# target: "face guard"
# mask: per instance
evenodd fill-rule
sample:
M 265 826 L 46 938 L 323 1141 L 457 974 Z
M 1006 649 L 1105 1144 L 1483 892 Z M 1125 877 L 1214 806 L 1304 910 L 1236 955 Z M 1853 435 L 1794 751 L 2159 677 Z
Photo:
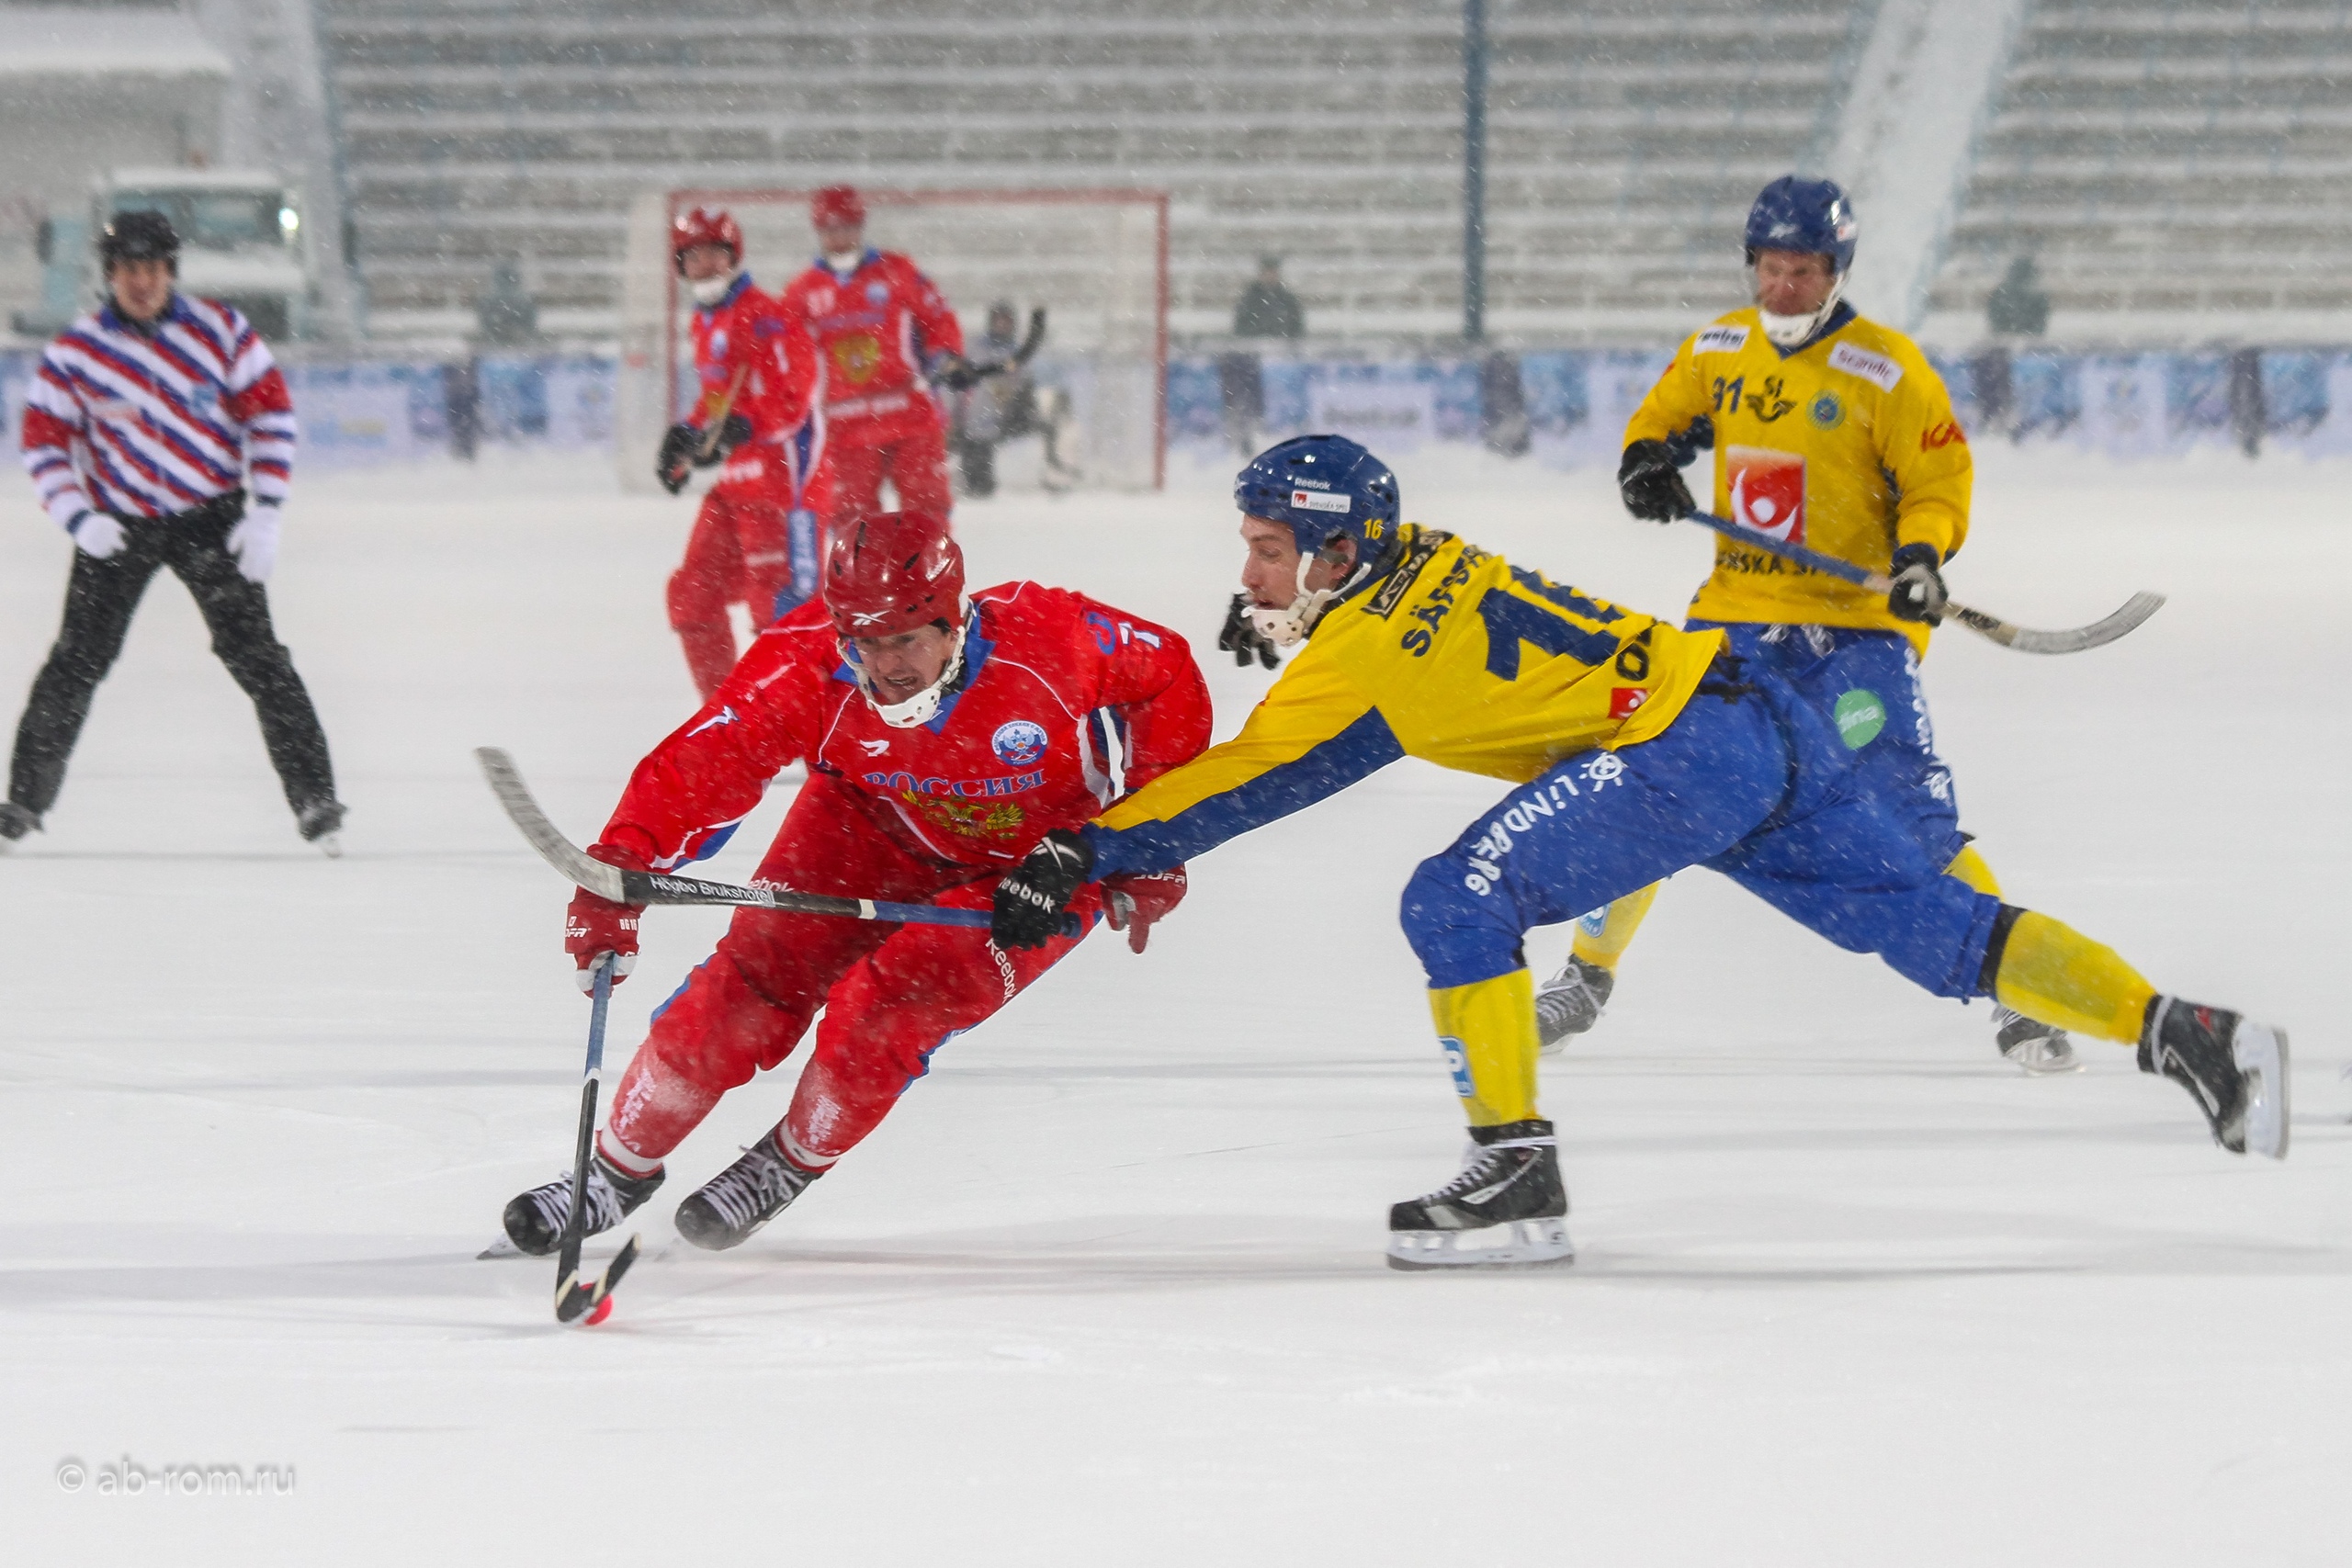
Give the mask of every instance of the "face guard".
M 904 701 L 893 704 L 879 699 L 853 640 L 844 637 L 840 641 L 843 658 L 869 705 L 887 725 L 899 728 L 919 728 L 935 718 L 946 694 L 956 688 L 964 671 L 966 648 L 971 623 L 971 612 L 967 606 L 956 627 L 953 650 L 938 679 Z

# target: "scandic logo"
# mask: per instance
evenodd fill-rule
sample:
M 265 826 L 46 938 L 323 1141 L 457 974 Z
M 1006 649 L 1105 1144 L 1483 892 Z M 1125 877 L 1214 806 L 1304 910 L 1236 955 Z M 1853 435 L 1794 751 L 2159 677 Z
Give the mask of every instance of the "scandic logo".
M 1294 508 L 1345 514 L 1351 511 L 1351 497 L 1341 494 L 1330 494 L 1295 489 L 1292 491 L 1290 503 Z

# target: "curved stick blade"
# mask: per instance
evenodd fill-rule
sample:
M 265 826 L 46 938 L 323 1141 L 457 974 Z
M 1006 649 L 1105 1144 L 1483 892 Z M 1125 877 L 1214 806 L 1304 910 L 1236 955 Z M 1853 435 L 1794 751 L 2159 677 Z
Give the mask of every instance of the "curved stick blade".
M 2052 631 L 2019 626 L 1989 615 L 1957 604 L 1951 605 L 1949 615 L 1959 623 L 1997 643 L 2026 653 L 2067 654 L 2097 648 L 2118 640 L 2141 626 L 2166 602 L 2162 594 L 2143 592 L 2135 593 L 2122 607 L 2101 620 L 2081 627 Z
M 591 858 L 562 836 L 540 808 L 507 753 L 499 748 L 478 748 L 474 754 L 492 789 L 506 814 L 543 859 L 573 884 L 613 902 L 627 902 L 623 871 Z

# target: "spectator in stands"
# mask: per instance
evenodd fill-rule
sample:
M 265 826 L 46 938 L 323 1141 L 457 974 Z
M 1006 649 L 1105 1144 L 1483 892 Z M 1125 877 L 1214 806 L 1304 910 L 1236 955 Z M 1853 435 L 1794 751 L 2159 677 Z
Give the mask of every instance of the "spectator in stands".
M 1269 255 L 1261 258 L 1259 274 L 1237 304 L 1233 332 L 1236 337 L 1300 338 L 1305 334 L 1304 314 L 1299 301 L 1282 281 L 1280 257 Z
M 2003 281 L 1993 290 L 1987 300 L 1988 326 L 1995 336 L 2041 336 L 2046 333 L 2050 310 L 2050 299 L 2040 284 L 2036 264 L 2030 254 L 2014 258 Z

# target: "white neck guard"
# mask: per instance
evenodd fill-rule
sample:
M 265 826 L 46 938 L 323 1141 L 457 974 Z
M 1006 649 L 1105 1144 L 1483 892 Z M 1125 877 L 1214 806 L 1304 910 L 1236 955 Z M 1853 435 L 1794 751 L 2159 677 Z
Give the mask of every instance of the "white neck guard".
M 877 700 L 863 665 L 848 640 L 843 638 L 842 652 L 865 697 L 879 717 L 891 728 L 909 728 L 920 727 L 935 717 L 947 692 L 951 690 L 963 672 L 967 637 L 971 622 L 968 608 L 956 627 L 954 649 L 939 678 L 903 702 L 889 705 Z
M 828 266 L 838 275 L 844 277 L 854 272 L 865 257 L 863 249 L 835 253 L 829 253 L 825 258 Z
M 1309 590 L 1306 585 L 1308 572 L 1318 557 L 1301 555 L 1297 575 L 1297 594 L 1288 606 L 1269 609 L 1251 605 L 1246 614 L 1261 635 L 1277 647 L 1292 647 L 1304 639 L 1331 604 L 1339 599 L 1363 579 L 1371 568 L 1368 563 L 1361 564 L 1339 585 L 1322 590 Z
M 1794 349 L 1814 336 L 1828 321 L 1838 306 L 1847 282 L 1847 275 L 1840 273 L 1818 310 L 1803 315 L 1779 315 L 1758 307 L 1763 332 L 1769 341 L 1782 349 Z
M 739 268 L 726 274 L 706 279 L 688 281 L 688 291 L 697 305 L 707 307 L 714 306 L 724 299 L 741 273 Z

